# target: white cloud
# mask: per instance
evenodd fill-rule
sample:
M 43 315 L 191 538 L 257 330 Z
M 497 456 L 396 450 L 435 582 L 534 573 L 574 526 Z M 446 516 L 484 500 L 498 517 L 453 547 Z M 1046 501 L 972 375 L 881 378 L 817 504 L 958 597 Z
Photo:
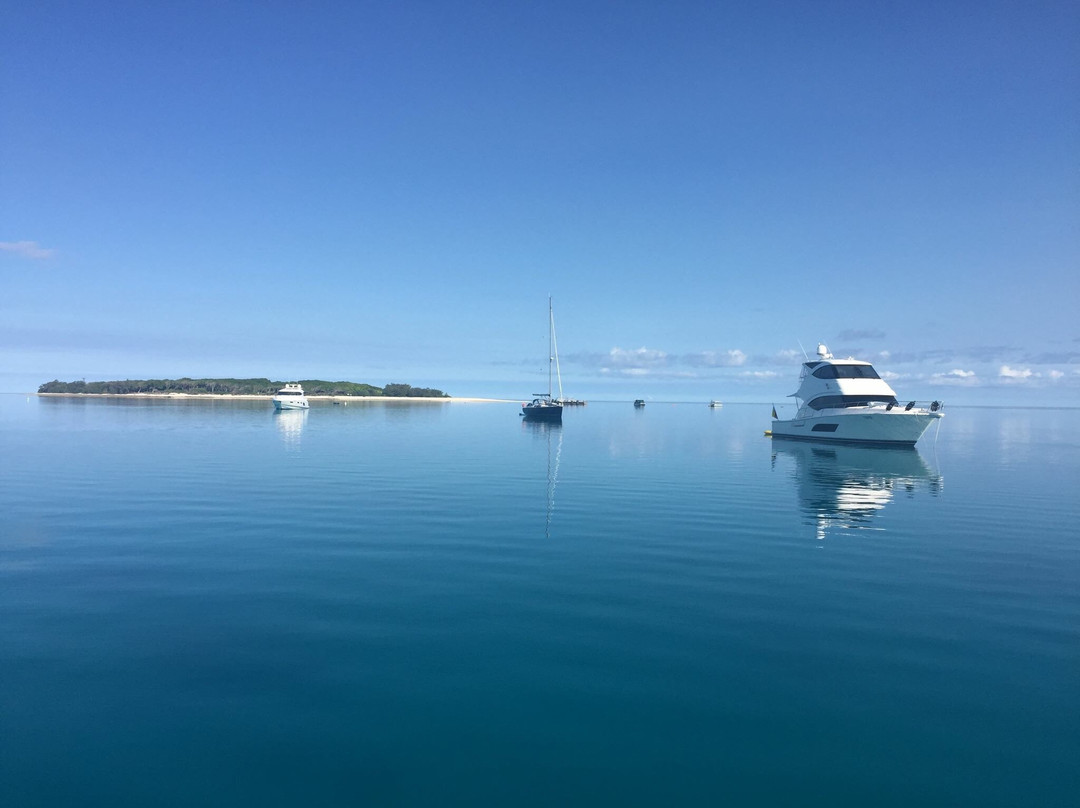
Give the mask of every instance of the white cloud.
M 635 367 L 621 368 L 601 367 L 596 371 L 601 377 L 610 378 L 627 378 L 638 379 L 642 378 L 657 379 L 692 379 L 697 378 L 695 374 L 685 371 L 679 371 L 660 368 L 659 369 Z
M 999 371 L 999 378 L 1018 380 L 1025 380 L 1040 375 L 1027 368 L 1012 368 L 1006 365 L 1002 365 Z
M 780 366 L 789 368 L 796 363 L 801 363 L 807 359 L 802 351 L 790 349 L 786 349 L 778 351 L 774 354 L 759 354 L 750 358 L 751 364 L 760 365 L 769 365 Z
M 748 357 L 744 352 L 738 349 L 717 352 L 713 351 L 706 351 L 688 355 L 682 359 L 687 364 L 694 367 L 736 367 L 744 365 Z
M 770 371 L 746 371 L 739 373 L 740 377 L 758 379 L 771 379 L 779 376 L 778 372 Z
M 44 260 L 53 257 L 57 251 L 50 249 L 40 247 L 37 242 L 31 241 L 19 241 L 17 242 L 0 242 L 0 251 L 9 252 L 14 254 L 20 257 L 32 260 Z
M 880 374 L 881 378 L 887 381 L 893 381 L 902 378 L 902 375 L 891 371 L 881 371 Z
M 638 349 L 629 350 L 615 347 L 608 354 L 608 364 L 618 367 L 633 367 L 637 368 L 652 367 L 662 367 L 668 365 L 668 354 L 664 351 L 642 347 Z
M 934 374 L 930 377 L 932 382 L 943 384 L 947 384 L 971 386 L 978 383 L 977 373 L 974 371 L 959 369 L 954 369 L 947 372 Z
M 1052 380 L 1057 380 L 1063 378 L 1066 374 L 1058 370 L 1054 369 L 1054 370 L 1049 371 L 1049 375 Z

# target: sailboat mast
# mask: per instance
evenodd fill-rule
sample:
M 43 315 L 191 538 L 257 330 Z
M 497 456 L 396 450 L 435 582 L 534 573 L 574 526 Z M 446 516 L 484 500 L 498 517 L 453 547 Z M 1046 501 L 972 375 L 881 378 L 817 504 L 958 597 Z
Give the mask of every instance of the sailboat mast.
M 549 311 L 551 339 L 553 348 L 556 376 L 558 382 L 559 396 L 560 403 L 564 396 L 561 381 L 561 371 L 559 363 L 557 344 L 557 338 L 555 334 L 555 329 L 553 315 L 553 311 L 551 307 L 551 299 L 549 295 Z
M 552 372 L 553 350 L 553 313 L 551 296 L 549 294 L 549 374 L 548 397 L 550 401 L 552 390 Z

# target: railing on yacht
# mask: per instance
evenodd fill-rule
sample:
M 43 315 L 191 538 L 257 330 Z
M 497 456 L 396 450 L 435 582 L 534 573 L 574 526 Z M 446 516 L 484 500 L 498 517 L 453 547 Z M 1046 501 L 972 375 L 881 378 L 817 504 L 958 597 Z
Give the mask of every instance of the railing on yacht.
M 931 413 L 943 411 L 945 403 L 934 399 L 934 401 L 924 402 L 915 401 L 901 402 L 895 405 L 889 405 L 884 408 L 888 410 L 896 408 L 900 408 L 906 411 L 912 411 L 922 413 Z
M 944 402 L 937 400 L 932 401 L 899 401 L 895 404 L 888 404 L 884 402 L 872 402 L 864 404 L 850 404 L 844 407 L 836 408 L 825 407 L 821 409 L 839 409 L 851 411 L 864 410 L 886 412 L 896 410 L 920 414 L 943 412 L 944 408 Z M 794 415 L 791 411 L 792 405 L 774 405 L 779 418 L 790 417 L 801 418 L 810 417 L 823 411 L 804 405 L 794 407 Z M 786 409 L 788 414 L 784 415 Z

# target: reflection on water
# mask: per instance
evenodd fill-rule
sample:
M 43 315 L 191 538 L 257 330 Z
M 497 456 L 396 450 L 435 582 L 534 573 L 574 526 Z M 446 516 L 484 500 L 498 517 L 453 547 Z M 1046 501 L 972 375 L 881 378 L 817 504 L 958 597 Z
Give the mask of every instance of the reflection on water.
M 521 423 L 523 428 L 529 430 L 538 439 L 546 440 L 547 458 L 547 498 L 545 516 L 545 537 L 550 538 L 551 524 L 555 506 L 555 494 L 561 457 L 563 432 L 561 423 L 553 422 L 528 421 L 523 419 Z
M 291 447 L 299 446 L 302 433 L 308 414 L 308 410 L 275 410 L 273 415 L 279 433 L 286 445 Z
M 932 496 L 937 496 L 944 485 L 941 475 L 932 471 L 916 449 L 884 448 L 836 445 L 824 446 L 792 441 L 773 441 L 773 467 L 779 458 L 794 459 L 794 473 L 800 505 L 809 523 L 814 526 L 816 538 L 822 541 L 829 530 L 874 529 L 872 522 L 874 515 L 892 501 L 897 492 L 904 492 L 911 497 L 918 489 L 927 488 Z

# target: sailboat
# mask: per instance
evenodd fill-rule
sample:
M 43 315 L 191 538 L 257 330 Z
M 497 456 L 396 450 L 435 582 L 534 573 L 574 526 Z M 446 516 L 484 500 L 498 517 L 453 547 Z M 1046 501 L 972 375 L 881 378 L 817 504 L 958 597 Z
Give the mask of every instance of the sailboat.
M 522 414 L 526 420 L 536 421 L 561 422 L 563 407 L 561 403 L 562 396 L 561 373 L 558 374 L 559 392 L 559 399 L 552 399 L 552 368 L 558 366 L 557 351 L 557 345 L 555 337 L 553 311 L 551 298 L 549 295 L 549 381 L 547 393 L 534 393 L 533 402 L 523 405 Z

